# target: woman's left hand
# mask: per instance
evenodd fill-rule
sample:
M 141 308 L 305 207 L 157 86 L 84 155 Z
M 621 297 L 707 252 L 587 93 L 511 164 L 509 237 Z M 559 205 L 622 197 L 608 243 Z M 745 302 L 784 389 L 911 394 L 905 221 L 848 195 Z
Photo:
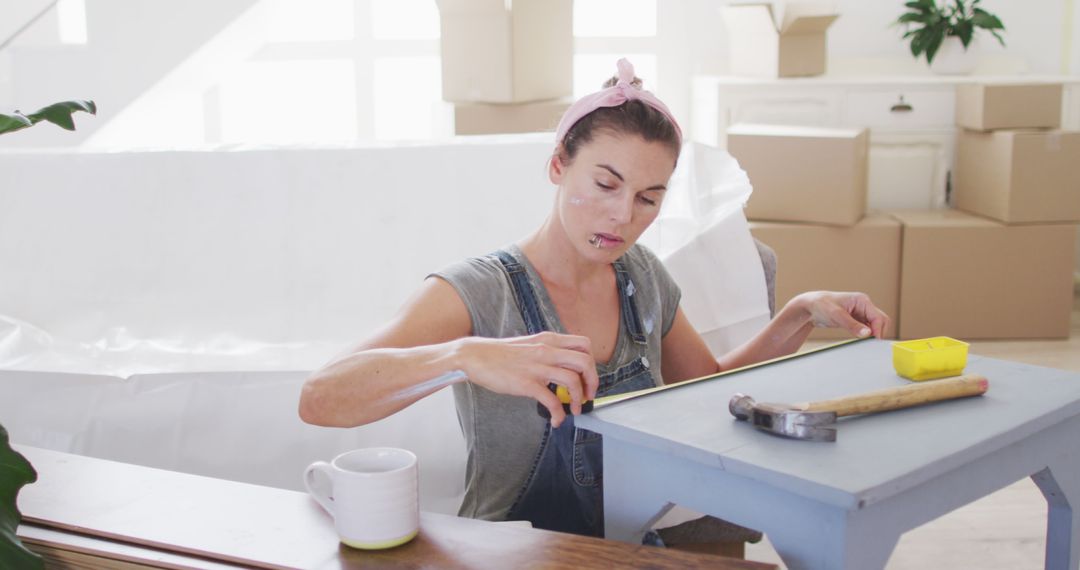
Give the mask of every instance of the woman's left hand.
M 802 294 L 796 297 L 803 305 L 813 326 L 845 329 L 855 336 L 861 338 L 872 335 L 877 338 L 881 338 L 890 320 L 884 312 L 874 305 L 865 293 L 849 292 L 814 291 Z

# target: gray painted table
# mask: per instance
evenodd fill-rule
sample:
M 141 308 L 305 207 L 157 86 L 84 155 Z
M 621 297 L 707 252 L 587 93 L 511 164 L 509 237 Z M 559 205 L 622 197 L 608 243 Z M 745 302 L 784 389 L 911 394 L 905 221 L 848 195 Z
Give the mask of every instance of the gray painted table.
M 890 341 L 866 340 L 601 407 L 577 420 L 578 426 L 604 434 L 604 494 L 607 537 L 634 542 L 674 503 L 766 532 L 789 569 L 883 569 L 901 534 L 1029 475 L 1049 500 L 1046 569 L 1075 570 L 1080 566 L 1080 374 L 970 355 L 965 372 L 984 374 L 991 383 L 986 395 L 879 414 L 840 419 L 835 443 L 788 440 L 760 431 L 728 414 L 727 402 L 735 392 L 745 392 L 761 402 L 796 402 L 832 398 L 907 383 L 892 371 Z

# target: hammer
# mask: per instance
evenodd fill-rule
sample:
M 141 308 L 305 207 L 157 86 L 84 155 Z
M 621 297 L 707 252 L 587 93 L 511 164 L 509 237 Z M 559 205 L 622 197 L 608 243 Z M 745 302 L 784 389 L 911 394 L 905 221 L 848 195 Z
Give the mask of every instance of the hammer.
M 817 441 L 836 441 L 836 428 L 827 426 L 835 423 L 838 417 L 900 409 L 937 401 L 980 395 L 988 390 L 988 381 L 984 376 L 972 374 L 951 378 L 912 384 L 823 401 L 793 404 L 758 403 L 749 396 L 740 393 L 734 394 L 729 403 L 729 411 L 739 420 L 745 420 L 762 430 L 790 438 Z

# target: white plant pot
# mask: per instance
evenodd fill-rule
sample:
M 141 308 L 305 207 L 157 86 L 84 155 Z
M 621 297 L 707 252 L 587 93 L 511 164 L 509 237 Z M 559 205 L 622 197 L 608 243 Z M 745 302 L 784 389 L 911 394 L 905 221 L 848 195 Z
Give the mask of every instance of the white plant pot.
M 970 74 L 977 65 L 979 57 L 976 40 L 973 38 L 966 51 L 959 37 L 949 36 L 944 39 L 930 66 L 932 72 L 941 75 L 959 75 Z

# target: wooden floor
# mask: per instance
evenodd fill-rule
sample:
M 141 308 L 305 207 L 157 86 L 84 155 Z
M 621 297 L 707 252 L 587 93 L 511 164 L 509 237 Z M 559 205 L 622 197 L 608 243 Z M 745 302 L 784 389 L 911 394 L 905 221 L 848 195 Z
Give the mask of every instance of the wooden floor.
M 1039 490 L 1030 479 L 1025 479 L 905 534 L 901 539 L 887 566 L 887 570 L 924 570 L 940 568 L 994 570 L 1034 570 L 1044 568 L 1044 557 L 1047 505 Z M 973 341 L 969 351 L 976 354 L 1080 372 L 1080 293 L 1075 300 L 1072 315 L 1072 335 L 1066 340 L 1030 341 Z M 766 538 L 761 543 L 747 546 L 746 559 L 783 564 Z

